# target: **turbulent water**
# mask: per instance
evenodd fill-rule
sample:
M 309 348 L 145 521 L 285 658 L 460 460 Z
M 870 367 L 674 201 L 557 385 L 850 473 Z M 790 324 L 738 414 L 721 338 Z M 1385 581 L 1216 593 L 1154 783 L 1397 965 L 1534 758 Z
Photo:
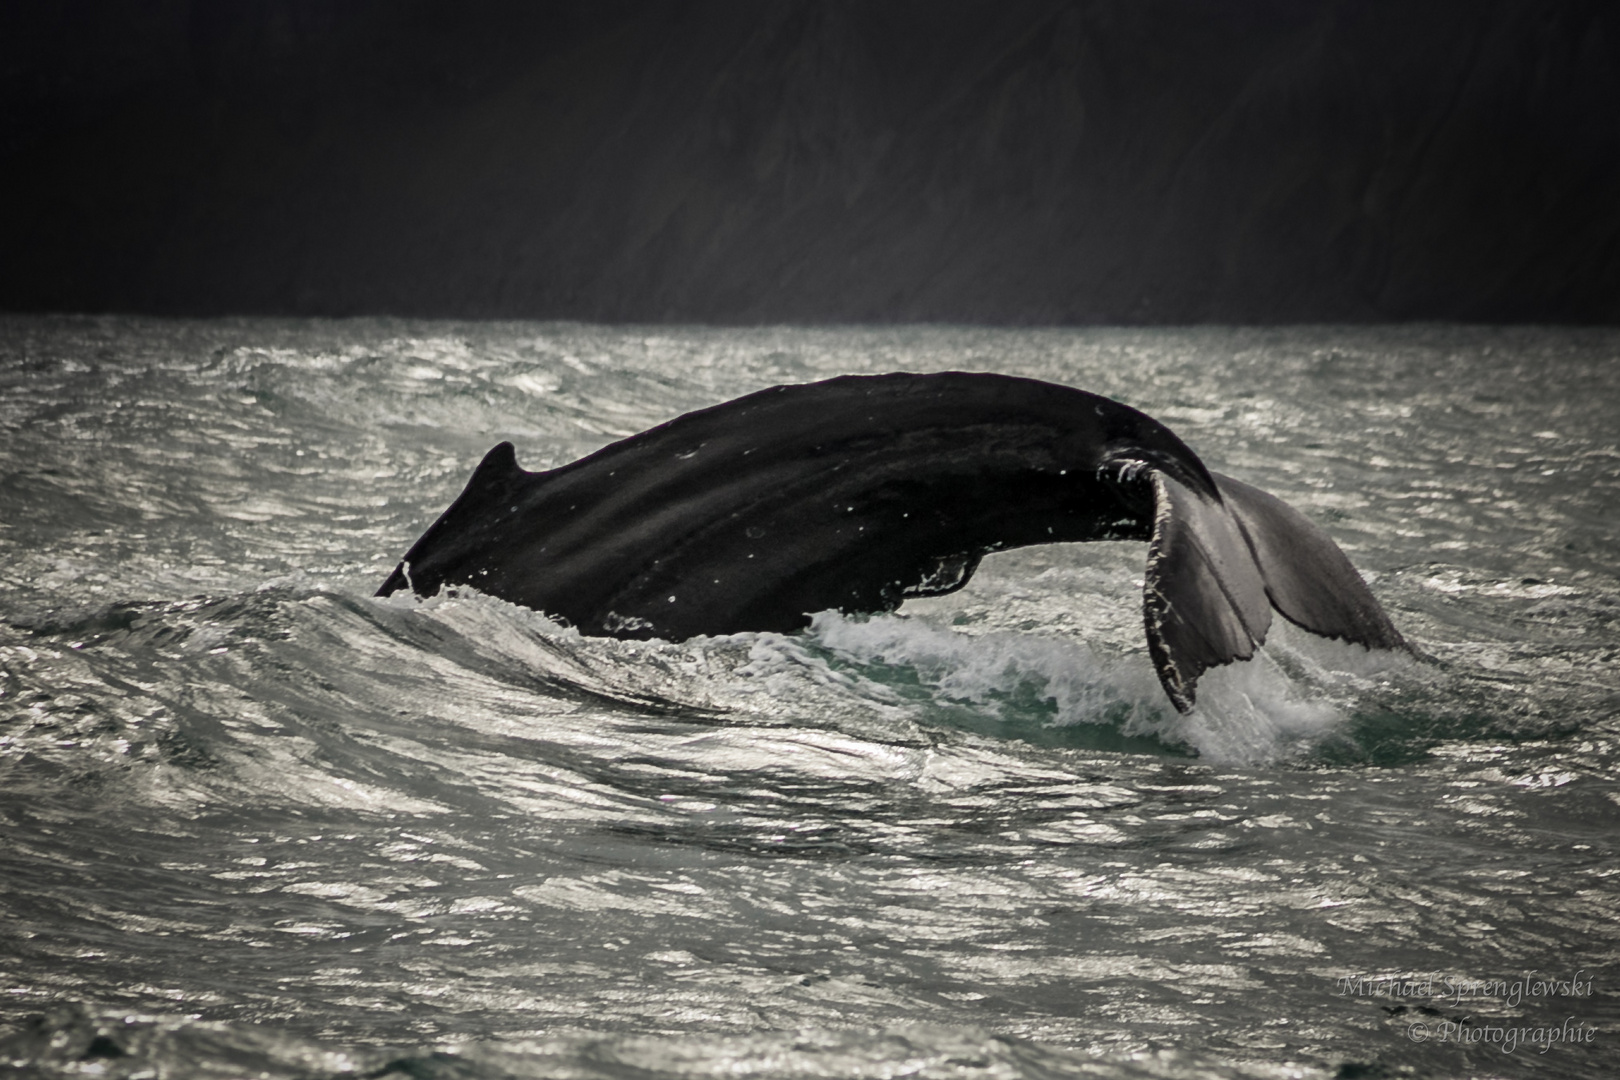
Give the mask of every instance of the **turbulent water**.
M 1620 672 L 1620 332 L 1436 327 L 1242 330 L 715 329 L 433 322 L 6 318 L 0 332 L 0 1061 L 48 1076 L 803 1077 L 1609 1075 L 1620 1051 Z M 1205 676 L 1197 710 L 1178 717 L 1152 675 L 1139 614 L 1144 544 L 1057 545 L 990 556 L 968 589 L 868 620 L 822 614 L 807 633 L 639 643 L 592 639 L 489 597 L 375 600 L 370 594 L 497 440 L 512 439 L 526 469 L 553 467 L 675 415 L 767 386 L 847 372 L 989 370 L 1054 380 L 1118 398 L 1169 424 L 1213 467 L 1283 496 L 1333 533 L 1426 660 L 1401 659 L 1278 630 L 1261 658 Z

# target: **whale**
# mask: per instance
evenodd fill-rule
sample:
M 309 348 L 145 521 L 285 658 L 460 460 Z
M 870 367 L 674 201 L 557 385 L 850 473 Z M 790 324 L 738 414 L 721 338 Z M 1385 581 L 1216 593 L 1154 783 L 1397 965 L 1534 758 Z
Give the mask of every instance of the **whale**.
M 376 595 L 408 589 L 425 598 L 461 586 L 538 611 L 587 635 L 676 641 L 750 631 L 790 633 L 807 627 L 814 612 L 891 613 L 909 598 L 944 595 L 964 587 L 986 554 L 1036 544 L 1110 540 L 1146 541 L 1143 605 L 1147 650 L 1169 701 L 1181 713 L 1194 708 L 1198 677 L 1213 667 L 1251 658 L 1265 641 L 1275 613 L 1308 632 L 1377 649 L 1412 650 L 1342 550 L 1323 529 L 1281 499 L 1213 471 L 1166 426 L 1128 405 L 1073 387 L 1002 374 L 947 372 L 851 376 L 771 388 L 683 415 L 555 469 L 526 472 L 508 441 L 486 453 L 460 494 L 407 551 Z

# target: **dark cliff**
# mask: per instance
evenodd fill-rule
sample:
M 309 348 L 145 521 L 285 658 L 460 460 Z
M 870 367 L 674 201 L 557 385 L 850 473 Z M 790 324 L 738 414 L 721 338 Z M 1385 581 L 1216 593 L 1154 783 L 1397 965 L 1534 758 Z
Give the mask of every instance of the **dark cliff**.
M 838 0 L 456 4 L 415 0 L 154 0 L 141 4 L 10 5 L 0 16 L 1 123 L 0 308 L 212 313 L 377 313 L 731 322 L 917 320 L 1006 323 L 1365 320 L 1620 322 L 1620 9 L 1609 3 L 1139 0 L 987 3 Z

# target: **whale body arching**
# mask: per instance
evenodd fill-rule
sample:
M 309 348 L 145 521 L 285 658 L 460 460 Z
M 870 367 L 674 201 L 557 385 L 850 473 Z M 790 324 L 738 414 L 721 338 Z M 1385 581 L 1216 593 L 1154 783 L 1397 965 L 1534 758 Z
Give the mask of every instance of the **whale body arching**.
M 408 587 L 424 597 L 458 584 L 562 618 L 586 634 L 677 640 L 739 631 L 797 631 L 818 611 L 893 611 L 908 597 L 945 594 L 964 585 L 987 552 L 1041 543 L 1126 539 L 1149 541 L 1143 608 L 1149 650 L 1163 687 L 1178 710 L 1192 708 L 1198 676 L 1211 667 L 1250 657 L 1266 637 L 1274 610 L 1307 631 L 1376 648 L 1409 648 L 1344 554 L 1320 528 L 1276 497 L 1209 470 L 1170 429 L 1131 407 L 1078 389 L 1018 377 L 953 372 L 840 377 L 816 383 L 775 387 L 677 418 L 551 471 L 525 472 L 506 441 L 489 451 L 458 498 L 423 534 L 377 592 L 382 597 Z

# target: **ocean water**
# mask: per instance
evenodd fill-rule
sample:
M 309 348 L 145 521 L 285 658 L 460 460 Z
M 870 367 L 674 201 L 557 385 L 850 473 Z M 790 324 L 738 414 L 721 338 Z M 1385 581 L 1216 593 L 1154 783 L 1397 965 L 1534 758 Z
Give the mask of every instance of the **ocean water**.
M 0 338 L 0 1063 L 40 1076 L 493 1077 L 1610 1076 L 1620 1055 L 1620 575 L 1620 333 L 1605 330 L 1377 327 L 1001 330 L 944 327 L 719 329 L 575 324 L 4 317 Z M 1057 545 L 989 556 L 968 589 L 868 620 L 823 614 L 806 633 L 638 643 L 593 639 L 487 596 L 373 599 L 373 590 L 497 440 L 512 439 L 526 469 L 552 467 L 673 416 L 768 386 L 849 372 L 989 370 L 1059 381 L 1124 400 L 1169 424 L 1213 467 L 1284 497 L 1334 534 L 1425 660 L 1376 654 L 1280 628 L 1260 658 L 1206 675 L 1195 712 L 1177 716 L 1155 682 L 1140 625 L 1143 544 Z

